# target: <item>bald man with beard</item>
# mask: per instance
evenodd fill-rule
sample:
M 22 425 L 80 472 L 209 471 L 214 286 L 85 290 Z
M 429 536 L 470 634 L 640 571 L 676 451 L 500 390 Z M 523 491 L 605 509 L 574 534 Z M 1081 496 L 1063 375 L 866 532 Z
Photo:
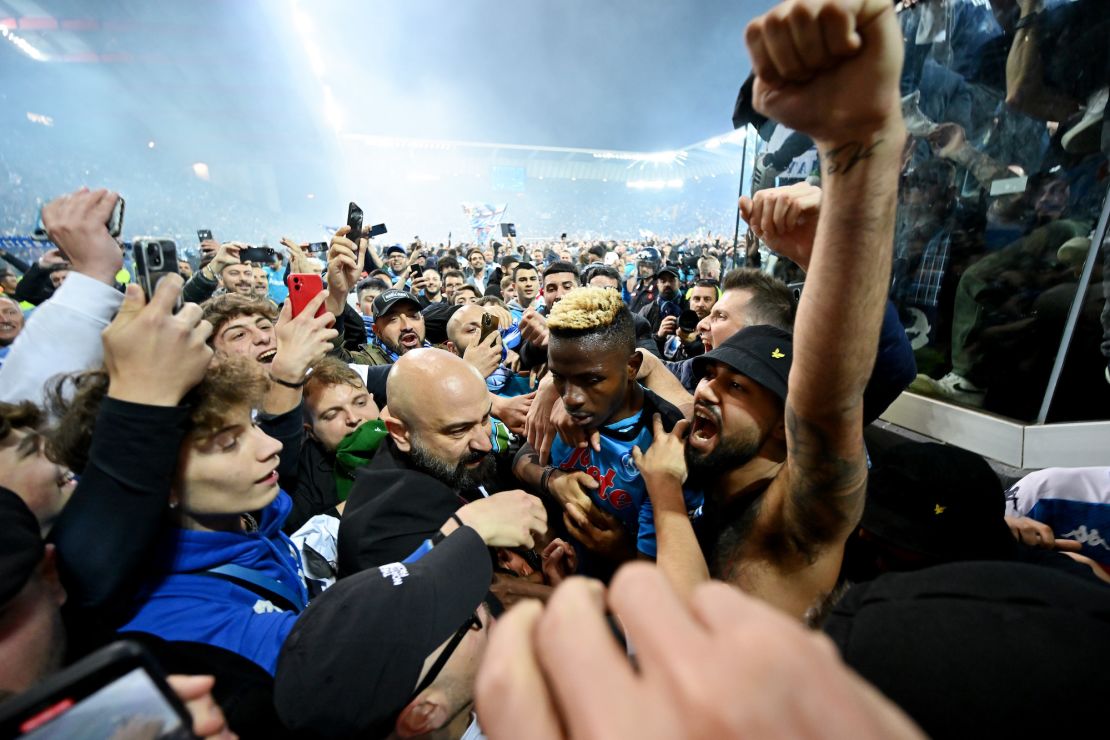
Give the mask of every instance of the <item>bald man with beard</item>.
M 449 352 L 431 347 L 406 352 L 394 365 L 387 380 L 388 412 L 382 415 L 388 434 L 369 465 L 359 471 L 353 485 L 339 530 L 339 577 L 378 565 L 405 559 L 436 533 L 459 508 L 497 489 L 497 463 L 491 440 L 491 404 L 484 379 L 473 366 Z M 519 506 L 536 524 L 532 531 L 546 532 L 546 515 L 541 500 L 518 489 L 488 496 L 492 506 Z

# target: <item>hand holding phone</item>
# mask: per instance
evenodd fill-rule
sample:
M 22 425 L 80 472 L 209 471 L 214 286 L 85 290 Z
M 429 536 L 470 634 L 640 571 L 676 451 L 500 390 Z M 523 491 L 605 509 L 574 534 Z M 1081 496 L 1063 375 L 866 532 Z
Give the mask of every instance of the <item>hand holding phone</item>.
M 323 283 L 320 275 L 309 273 L 304 274 L 298 273 L 293 273 L 288 276 L 286 283 L 289 290 L 289 300 L 291 301 L 293 318 L 298 316 L 315 296 L 323 292 Z M 327 311 L 322 302 L 314 314 L 316 318 L 322 315 Z
M 346 237 L 354 243 L 357 248 L 360 239 L 364 237 L 363 230 L 363 210 L 355 203 L 350 201 L 349 205 L 347 219 L 347 225 L 349 229 Z
M 167 276 L 173 274 L 179 274 L 175 243 L 171 240 L 142 237 L 133 241 L 133 254 L 136 272 L 136 278 L 149 302 L 155 291 L 159 282 Z M 175 311 L 181 308 L 184 300 L 178 295 Z
M 206 242 L 210 241 L 214 241 L 213 234 L 210 229 L 198 229 L 197 234 L 199 243 L 203 245 Z

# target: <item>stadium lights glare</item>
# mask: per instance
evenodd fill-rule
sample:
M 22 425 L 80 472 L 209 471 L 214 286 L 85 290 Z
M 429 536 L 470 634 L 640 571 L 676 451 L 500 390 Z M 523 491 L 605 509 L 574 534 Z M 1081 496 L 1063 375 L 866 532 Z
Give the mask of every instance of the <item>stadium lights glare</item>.
M 412 182 L 434 182 L 440 180 L 440 176 L 435 174 L 423 173 L 410 173 L 407 177 L 408 180 Z
M 683 188 L 684 182 L 682 179 L 675 179 L 665 180 L 659 179 L 657 180 L 632 180 L 626 181 L 626 186 L 631 189 L 650 190 L 661 190 L 666 188 L 675 189 Z
M 37 123 L 47 127 L 52 127 L 54 124 L 54 119 L 51 117 L 46 115 L 33 113 L 28 111 L 26 115 L 27 120 L 33 123 Z
M 705 148 L 711 150 L 716 149 L 720 147 L 722 142 L 720 138 L 714 138 L 706 142 Z
M 0 26 L 0 34 L 9 41 L 27 56 L 37 61 L 44 62 L 48 61 L 48 57 L 22 37 L 12 32 L 5 26 Z
M 687 152 L 681 151 L 669 151 L 650 153 L 624 152 L 603 151 L 593 153 L 593 158 L 604 159 L 611 159 L 635 162 L 666 164 L 683 163 L 687 156 Z
M 193 173 L 197 178 L 208 182 L 210 178 L 209 168 L 207 164 L 202 162 L 197 162 L 192 165 Z

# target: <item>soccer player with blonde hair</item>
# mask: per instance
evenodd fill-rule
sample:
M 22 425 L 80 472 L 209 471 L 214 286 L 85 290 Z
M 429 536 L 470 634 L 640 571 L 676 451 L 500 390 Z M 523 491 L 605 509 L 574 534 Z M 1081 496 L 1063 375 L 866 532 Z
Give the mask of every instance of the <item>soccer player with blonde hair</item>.
M 548 367 L 568 415 L 588 433 L 597 430 L 600 436 L 600 452 L 586 446 L 573 448 L 556 439 L 551 451 L 552 466 L 541 466 L 536 451 L 526 444 L 515 460 L 514 471 L 523 482 L 561 505 L 567 530 L 579 548 L 590 551 L 581 561 L 580 572 L 603 577 L 622 561 L 639 556 L 655 557 L 654 518 L 644 483 L 633 460 L 632 448 L 648 449 L 657 429 L 670 430 L 683 416 L 678 409 L 635 381 L 643 357 L 636 351 L 633 318 L 617 291 L 601 288 L 580 288 L 572 290 L 553 306 L 547 322 L 549 332 Z M 692 510 L 701 504 L 699 495 L 687 501 Z

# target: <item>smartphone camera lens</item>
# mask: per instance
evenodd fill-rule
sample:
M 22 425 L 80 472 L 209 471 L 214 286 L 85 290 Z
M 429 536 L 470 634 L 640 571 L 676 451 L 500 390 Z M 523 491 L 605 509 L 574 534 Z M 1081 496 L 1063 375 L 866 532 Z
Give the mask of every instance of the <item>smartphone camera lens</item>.
M 162 266 L 162 253 L 157 244 L 148 244 L 146 248 L 148 259 L 148 263 L 151 269 L 160 269 Z

